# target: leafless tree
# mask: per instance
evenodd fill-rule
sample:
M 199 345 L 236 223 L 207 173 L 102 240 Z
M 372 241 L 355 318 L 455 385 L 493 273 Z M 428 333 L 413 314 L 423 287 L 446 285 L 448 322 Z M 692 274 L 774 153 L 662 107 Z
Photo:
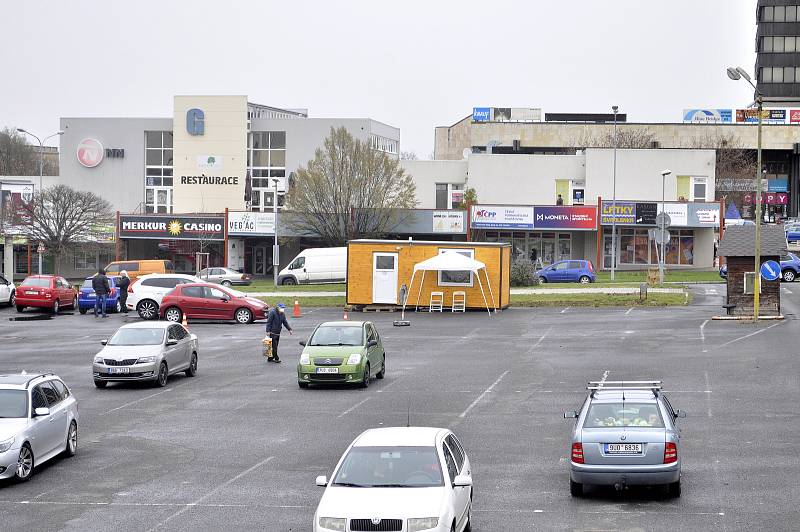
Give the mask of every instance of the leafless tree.
M 655 135 L 652 130 L 646 127 L 627 125 L 618 125 L 617 134 L 617 147 L 623 149 L 644 149 L 653 147 L 653 141 L 656 140 Z M 611 148 L 615 146 L 615 140 L 613 131 L 600 135 L 591 135 L 587 130 L 579 140 L 577 147 L 588 148 Z
M 330 245 L 343 245 L 350 238 L 378 235 L 385 232 L 397 223 L 400 210 L 414 208 L 417 203 L 415 194 L 416 188 L 411 177 L 404 172 L 398 161 L 370 147 L 369 143 L 355 139 L 345 128 L 331 129 L 330 135 L 325 139 L 323 147 L 316 150 L 315 158 L 297 171 L 287 193 L 286 207 L 294 213 L 289 222 L 297 230 L 318 235 Z
M 109 224 L 113 225 L 114 216 L 110 203 L 91 192 L 79 191 L 65 185 L 55 185 L 44 189 L 35 195 L 32 200 L 23 207 L 26 224 L 23 229 L 30 241 L 41 243 L 54 256 L 55 270 L 60 272 L 60 261 L 64 254 L 79 243 L 95 244 L 107 238 Z
M 13 128 L 4 128 L 0 133 L 0 175 L 13 176 L 33 176 L 39 174 L 39 145 L 34 146 L 27 143 L 25 137 Z M 44 160 L 43 175 L 57 175 L 57 167 L 47 156 Z
M 401 151 L 400 154 L 400 159 L 403 160 L 417 160 L 418 158 L 417 154 L 415 152 L 411 151 Z
M 726 134 L 718 132 L 708 133 L 703 136 L 693 138 L 687 142 L 686 147 L 696 149 L 716 149 L 716 178 L 753 179 L 756 171 L 756 158 L 754 150 L 746 148 L 740 138 L 733 134 Z

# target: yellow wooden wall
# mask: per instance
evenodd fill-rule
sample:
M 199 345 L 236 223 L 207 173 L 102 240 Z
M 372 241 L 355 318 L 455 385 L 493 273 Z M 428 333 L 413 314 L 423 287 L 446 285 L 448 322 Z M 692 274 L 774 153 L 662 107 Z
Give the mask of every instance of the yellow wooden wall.
M 422 271 L 417 273 L 413 286 L 410 285 L 414 265 L 439 254 L 440 248 L 475 249 L 475 259 L 486 264 L 486 268 L 496 304 L 502 308 L 508 307 L 510 299 L 510 247 L 490 246 L 472 246 L 467 242 L 459 242 L 439 244 L 411 243 L 401 241 L 384 243 L 362 242 L 353 242 L 348 244 L 348 267 L 347 303 L 351 305 L 372 305 L 372 289 L 373 254 L 377 252 L 393 252 L 398 254 L 399 267 L 398 274 L 398 291 L 403 284 L 409 286 L 408 307 L 416 304 L 422 278 Z M 452 305 L 452 294 L 456 291 L 465 291 L 467 308 L 486 308 L 477 279 L 473 275 L 473 287 L 438 286 L 438 272 L 428 271 L 425 276 L 419 303 L 422 307 L 428 305 L 431 291 L 440 291 L 444 293 L 445 307 Z M 491 299 L 484 272 L 480 271 L 480 276 L 489 305 L 492 306 Z

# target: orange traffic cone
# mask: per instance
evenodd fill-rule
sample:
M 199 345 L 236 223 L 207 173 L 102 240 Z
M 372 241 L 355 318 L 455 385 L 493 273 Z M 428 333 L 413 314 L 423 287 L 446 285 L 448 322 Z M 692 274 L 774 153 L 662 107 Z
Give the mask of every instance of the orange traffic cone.
M 182 326 L 188 330 L 188 322 L 186 314 L 184 312 L 182 320 Z
M 296 299 L 295 298 L 293 312 L 293 316 L 294 318 L 298 318 L 302 317 L 300 305 L 298 300 Z
M 343 316 L 343 320 L 349 320 L 348 314 L 347 310 L 344 310 Z

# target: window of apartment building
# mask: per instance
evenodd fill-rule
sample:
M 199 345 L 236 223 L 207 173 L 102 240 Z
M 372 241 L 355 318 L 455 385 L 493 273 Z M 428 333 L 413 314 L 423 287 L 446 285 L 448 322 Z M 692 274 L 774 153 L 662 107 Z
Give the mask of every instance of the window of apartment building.
M 252 180 L 251 211 L 269 211 L 273 210 L 275 192 L 275 179 L 277 179 L 278 197 L 278 206 L 283 207 L 286 175 L 286 132 L 280 131 L 255 131 L 250 133 L 248 151 L 248 167 Z
M 791 83 L 800 82 L 800 67 L 761 67 L 759 70 L 759 81 L 765 83 Z
M 759 19 L 760 22 L 796 22 L 800 21 L 800 7 L 797 5 L 790 5 L 788 6 L 763 6 L 761 9 Z
M 144 133 L 146 138 L 145 169 L 145 211 L 149 213 L 172 213 L 173 159 L 173 133 L 169 131 L 148 131 Z
M 370 137 L 370 144 L 373 149 L 390 154 L 399 154 L 399 142 L 396 140 L 387 138 L 379 135 L 371 134 Z
M 445 183 L 437 183 L 435 186 L 435 208 L 441 210 L 448 210 L 456 208 L 463 203 L 463 185 L 459 184 Z
M 763 36 L 760 41 L 759 52 L 770 53 L 780 53 L 784 52 L 793 53 L 800 50 L 800 43 L 797 36 Z
M 707 182 L 707 178 L 703 177 L 692 177 L 691 201 L 706 201 Z

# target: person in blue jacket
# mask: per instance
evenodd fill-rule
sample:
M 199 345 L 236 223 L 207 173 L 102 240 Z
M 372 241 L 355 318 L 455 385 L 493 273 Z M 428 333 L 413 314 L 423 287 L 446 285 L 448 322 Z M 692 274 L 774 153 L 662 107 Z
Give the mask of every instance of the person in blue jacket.
M 266 330 L 267 334 L 272 340 L 272 356 L 267 361 L 279 363 L 281 362 L 278 355 L 278 348 L 281 332 L 284 327 L 288 330 L 290 335 L 294 332 L 289 324 L 285 314 L 285 303 L 278 303 L 278 305 L 269 312 L 266 324 Z

